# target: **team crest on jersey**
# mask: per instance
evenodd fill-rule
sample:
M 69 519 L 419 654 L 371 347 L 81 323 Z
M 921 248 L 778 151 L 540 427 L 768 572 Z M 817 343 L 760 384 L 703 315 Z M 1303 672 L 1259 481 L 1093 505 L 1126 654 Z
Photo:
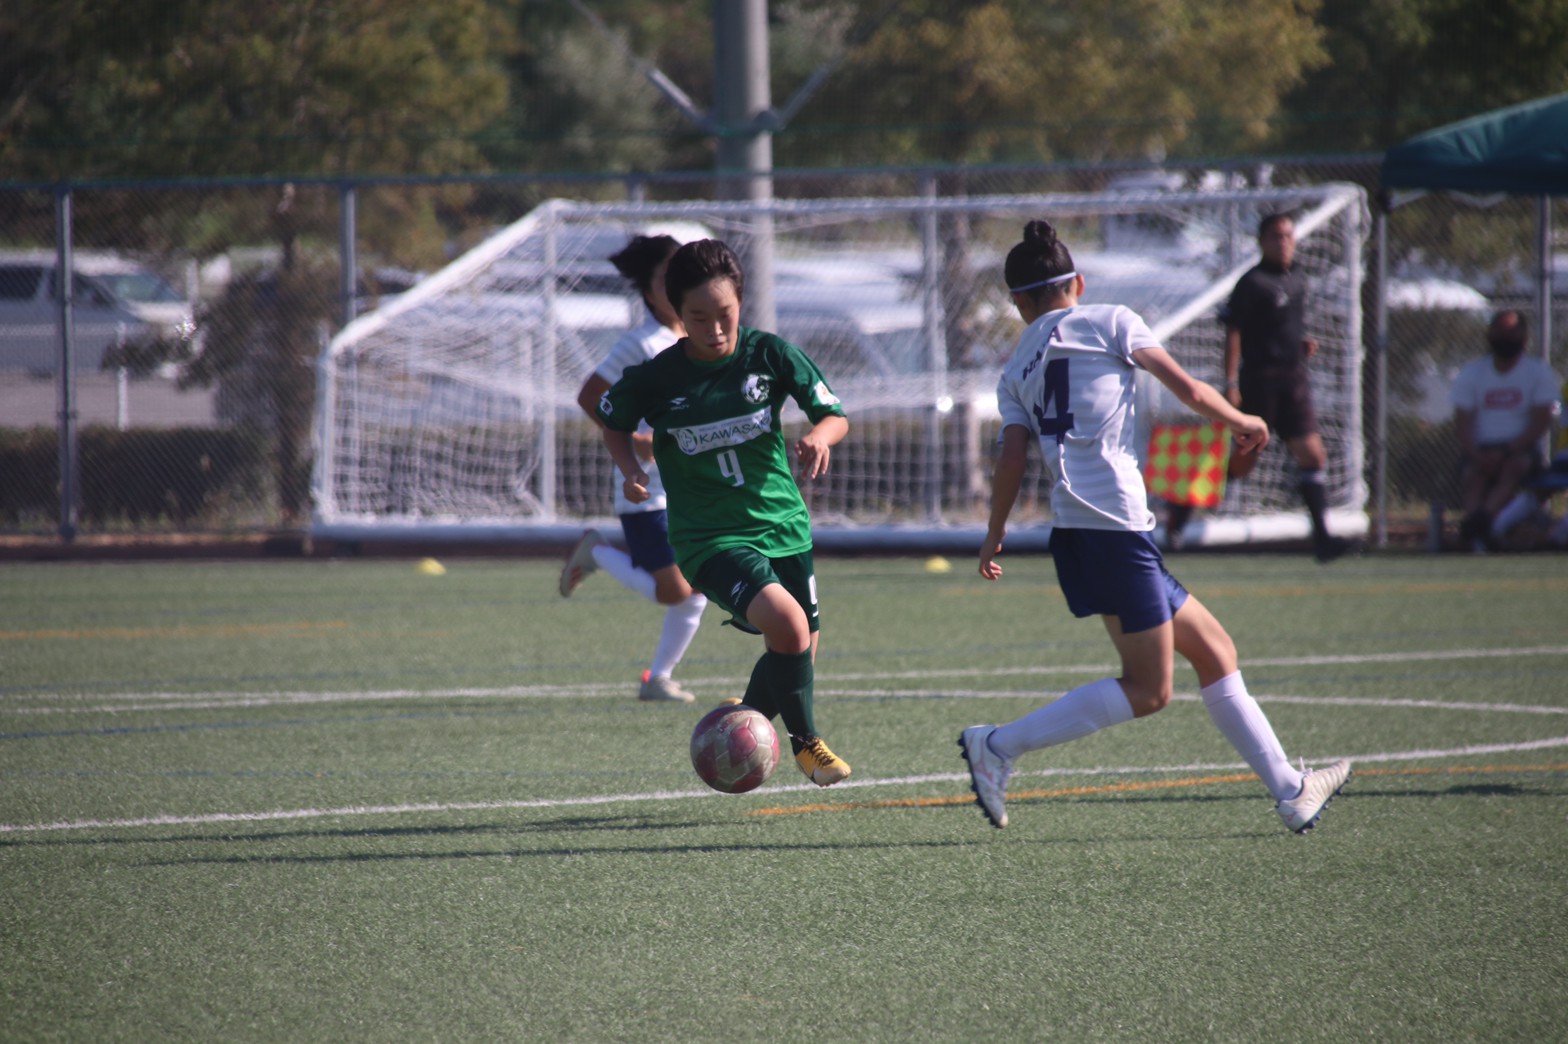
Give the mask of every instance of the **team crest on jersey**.
M 742 394 L 748 402 L 759 404 L 767 401 L 769 396 L 771 384 L 769 377 L 765 375 L 755 374 L 748 374 L 742 388 Z
M 753 413 L 697 426 L 669 429 L 669 434 L 673 436 L 680 450 L 687 455 L 693 455 L 717 448 L 741 445 L 772 432 L 772 411 L 766 407 Z

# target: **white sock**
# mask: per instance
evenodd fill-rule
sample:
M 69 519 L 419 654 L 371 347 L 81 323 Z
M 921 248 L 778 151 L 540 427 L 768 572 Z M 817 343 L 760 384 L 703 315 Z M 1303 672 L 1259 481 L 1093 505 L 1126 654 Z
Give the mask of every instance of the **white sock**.
M 1116 679 L 1106 678 L 1073 689 L 1051 703 L 994 731 L 988 739 L 993 752 L 1010 760 L 1023 753 L 1079 739 L 1100 730 L 1133 719 L 1133 710 Z
M 1287 800 L 1299 795 L 1302 784 L 1301 772 L 1291 766 L 1264 712 L 1248 691 L 1239 670 L 1200 690 L 1204 704 L 1212 720 L 1226 738 L 1259 777 L 1276 800 Z
M 1536 510 L 1537 502 L 1534 496 L 1527 492 L 1521 492 L 1502 509 L 1493 519 L 1491 529 L 1494 538 L 1501 538 L 1511 529 L 1527 518 Z
M 662 626 L 660 639 L 650 666 L 650 675 L 654 677 L 669 677 L 689 646 L 698 629 L 707 600 L 704 595 L 694 592 L 688 599 L 667 608 Z
M 656 582 L 652 574 L 633 565 L 629 553 L 607 544 L 601 544 L 593 547 L 592 556 L 599 567 L 611 575 L 624 586 L 650 601 L 656 601 Z

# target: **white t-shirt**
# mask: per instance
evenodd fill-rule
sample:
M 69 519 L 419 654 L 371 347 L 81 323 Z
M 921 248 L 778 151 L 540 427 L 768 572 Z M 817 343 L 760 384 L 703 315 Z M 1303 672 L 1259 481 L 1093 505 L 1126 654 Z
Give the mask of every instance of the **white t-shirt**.
M 619 337 L 594 372 L 614 386 L 627 368 L 643 363 L 677 342 L 679 338 L 650 314 L 640 325 L 625 332 Z M 655 461 L 645 460 L 640 462 L 648 477 L 649 499 L 641 503 L 632 503 L 625 496 L 619 470 L 615 471 L 614 494 L 614 510 L 617 515 L 663 510 L 667 508 L 667 499 Z M 652 430 L 644 423 L 639 430 L 644 432 Z
M 1499 373 L 1489 355 L 1466 364 L 1460 371 L 1452 384 L 1451 396 L 1454 409 L 1475 413 L 1475 438 L 1478 445 L 1506 443 L 1522 434 L 1526 428 L 1532 408 L 1551 403 L 1555 414 L 1559 397 L 1560 382 L 1549 366 L 1537 357 L 1523 355 L 1507 373 Z
M 1155 525 L 1140 468 L 1134 418 L 1134 351 L 1160 345 L 1142 318 L 1125 306 L 1090 304 L 1050 312 L 1036 320 L 1024 332 L 998 384 L 998 401 L 1004 427 L 1021 424 L 1036 436 L 1052 483 L 1051 502 L 1055 525 L 1065 528 L 1148 531 Z

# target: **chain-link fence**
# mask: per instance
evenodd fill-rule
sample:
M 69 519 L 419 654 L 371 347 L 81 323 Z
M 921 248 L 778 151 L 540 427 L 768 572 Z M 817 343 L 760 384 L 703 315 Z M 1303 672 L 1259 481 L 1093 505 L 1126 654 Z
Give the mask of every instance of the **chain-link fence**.
M 499 176 L 471 178 L 0 186 L 0 533 L 67 534 L 121 531 L 245 531 L 302 525 L 310 514 L 311 424 L 317 406 L 317 361 L 325 344 L 350 318 L 385 302 L 546 199 L 672 201 L 730 195 L 710 174 L 564 179 Z M 1456 465 L 1445 386 L 1459 363 L 1482 352 L 1485 316 L 1492 307 L 1521 307 L 1540 330 L 1533 287 L 1536 204 L 1533 200 L 1462 201 L 1431 194 L 1393 209 L 1387 221 L 1387 288 L 1368 280 L 1364 328 L 1365 482 L 1379 517 L 1401 525 L 1424 525 L 1433 505 L 1452 504 Z M 1376 193 L 1379 156 L 1246 161 L 1150 170 L 1127 165 L 776 172 L 771 190 L 778 198 L 943 197 L 1105 191 L 1128 184 L 1186 190 L 1353 182 Z M 1568 335 L 1568 269 L 1560 269 L 1551 361 L 1561 364 Z M 1387 385 L 1377 381 L 1376 295 L 1387 292 Z M 61 249 L 71 257 L 70 280 L 59 279 Z M 1378 271 L 1367 242 L 1367 274 Z

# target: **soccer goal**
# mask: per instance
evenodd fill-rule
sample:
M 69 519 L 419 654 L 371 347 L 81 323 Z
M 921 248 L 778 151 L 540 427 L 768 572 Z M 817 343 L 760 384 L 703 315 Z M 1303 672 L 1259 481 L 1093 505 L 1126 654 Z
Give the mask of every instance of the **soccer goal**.
M 611 525 L 613 469 L 596 428 L 575 403 L 577 390 L 619 333 L 642 319 L 642 305 L 606 260 L 636 232 L 667 232 L 684 241 L 712 235 L 731 244 L 748 264 L 747 321 L 770 326 L 814 357 L 847 407 L 852 433 L 834 452 L 832 473 L 805 488 L 820 544 L 830 547 L 972 547 L 983 531 L 997 434 L 996 377 L 1022 329 L 1000 277 L 1003 258 L 1028 220 L 1044 216 L 1059 228 L 1086 280 L 1085 300 L 1127 304 L 1144 316 L 1165 345 L 1199 378 L 1221 380 L 1223 332 L 1217 315 L 1237 277 L 1257 260 L 1256 223 L 1265 213 L 1288 212 L 1297 219 L 1297 261 L 1312 277 L 1309 329 L 1321 346 L 1312 364 L 1314 390 L 1328 453 L 1331 522 L 1339 532 L 1365 532 L 1360 344 L 1365 195 L 1357 185 L 1331 184 L 1288 188 L 935 198 L 595 204 L 549 201 L 392 301 L 352 322 L 333 339 L 320 360 L 314 475 L 314 535 L 333 540 L 554 540 L 590 525 Z M 1257 470 L 1189 529 L 1189 538 L 1205 542 L 1286 539 L 1307 533 L 1283 446 L 1271 445 Z M 1014 514 L 1013 547 L 1048 532 L 1049 502 L 1036 474 Z M 1141 386 L 1146 424 L 1197 423 L 1152 380 Z M 785 424 L 804 423 L 791 406 Z

